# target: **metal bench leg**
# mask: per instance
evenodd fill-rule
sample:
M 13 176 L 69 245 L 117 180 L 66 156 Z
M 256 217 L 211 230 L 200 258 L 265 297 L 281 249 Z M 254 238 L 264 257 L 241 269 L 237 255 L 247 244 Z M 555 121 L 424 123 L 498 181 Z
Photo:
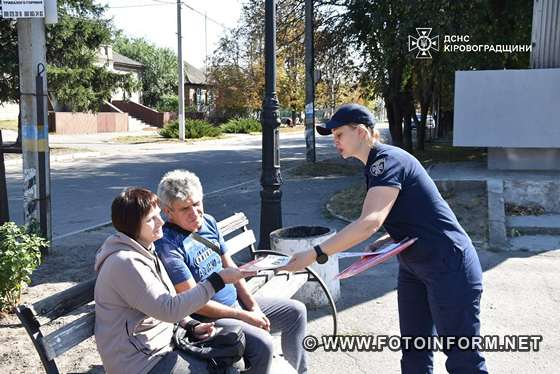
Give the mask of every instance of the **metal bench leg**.
M 333 335 L 337 335 L 337 310 L 335 302 L 329 290 L 324 281 L 314 270 L 309 267 L 306 267 L 305 270 L 310 276 L 311 280 L 319 283 L 325 294 L 328 300 L 331 309 L 331 313 L 333 320 Z M 287 254 L 276 251 L 270 250 L 258 250 L 253 253 L 253 258 L 260 254 L 266 255 L 269 254 L 279 255 L 283 256 L 287 256 Z

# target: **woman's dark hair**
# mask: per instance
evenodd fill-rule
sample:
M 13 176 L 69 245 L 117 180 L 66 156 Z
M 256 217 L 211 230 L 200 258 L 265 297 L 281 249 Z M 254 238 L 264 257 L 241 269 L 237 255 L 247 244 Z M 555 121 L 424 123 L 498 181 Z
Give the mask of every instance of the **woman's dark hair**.
M 118 195 L 113 201 L 111 207 L 111 215 L 112 223 L 115 229 L 125 234 L 136 240 L 139 234 L 142 220 L 147 216 L 152 208 L 158 207 L 159 200 L 156 194 L 146 189 L 142 188 L 133 187 L 125 190 Z

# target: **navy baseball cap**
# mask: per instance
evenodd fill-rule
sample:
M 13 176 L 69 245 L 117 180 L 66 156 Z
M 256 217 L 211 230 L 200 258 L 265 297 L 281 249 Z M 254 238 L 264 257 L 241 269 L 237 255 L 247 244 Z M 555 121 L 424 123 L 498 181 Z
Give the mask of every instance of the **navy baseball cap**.
M 339 127 L 350 124 L 362 124 L 369 127 L 374 128 L 376 120 L 373 114 L 364 106 L 357 104 L 345 104 L 340 106 L 329 121 L 324 124 L 316 126 L 317 132 L 321 135 L 328 135 L 332 134 L 332 130 Z

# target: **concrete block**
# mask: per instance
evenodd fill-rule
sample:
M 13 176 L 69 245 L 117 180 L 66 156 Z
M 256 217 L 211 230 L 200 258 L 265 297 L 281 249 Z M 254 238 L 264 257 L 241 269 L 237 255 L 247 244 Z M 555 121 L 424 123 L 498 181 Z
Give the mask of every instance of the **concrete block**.
M 505 209 L 503 193 L 503 181 L 500 179 L 490 179 L 487 181 L 488 201 L 488 218 L 489 222 L 488 226 L 489 230 L 489 246 L 498 249 L 507 249 L 508 245 L 506 230 L 506 224 Z

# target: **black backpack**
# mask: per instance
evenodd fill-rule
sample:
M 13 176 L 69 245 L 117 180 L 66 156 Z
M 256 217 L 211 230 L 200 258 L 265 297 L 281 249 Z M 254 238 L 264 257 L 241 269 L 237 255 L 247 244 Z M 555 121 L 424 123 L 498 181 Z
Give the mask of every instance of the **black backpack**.
M 210 374 L 226 374 L 239 372 L 239 369 L 244 369 L 244 364 L 240 363 L 244 353 L 246 343 L 245 336 L 242 330 L 239 326 L 226 326 L 217 328 L 218 330 L 216 334 L 206 339 L 199 341 L 190 341 L 187 335 L 187 331 L 179 327 L 175 329 L 173 340 L 177 348 L 202 359 L 208 361 L 208 370 Z

